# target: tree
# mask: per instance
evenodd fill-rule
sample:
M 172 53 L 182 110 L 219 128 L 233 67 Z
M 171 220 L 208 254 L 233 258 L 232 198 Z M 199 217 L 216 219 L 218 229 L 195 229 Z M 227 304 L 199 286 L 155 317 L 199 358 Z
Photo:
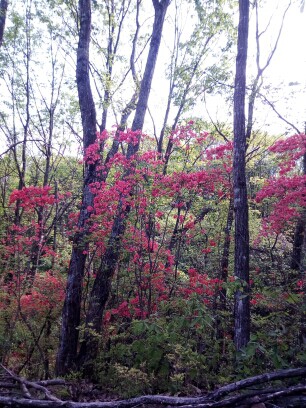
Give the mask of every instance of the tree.
M 63 307 L 61 333 L 57 359 L 57 370 L 59 374 L 69 371 L 74 364 L 76 358 L 79 334 L 81 304 L 83 281 L 86 265 L 88 244 L 87 240 L 88 232 L 88 221 L 91 215 L 87 208 L 92 207 L 94 197 L 89 186 L 97 179 L 106 180 L 108 173 L 107 164 L 117 152 L 119 148 L 118 133 L 125 128 L 127 120 L 134 108 L 138 95 L 137 86 L 131 98 L 123 110 L 118 128 L 111 147 L 104 161 L 105 170 L 103 174 L 97 174 L 96 163 L 85 163 L 82 199 L 82 204 L 78 221 L 78 232 L 74 235 L 71 259 L 69 266 L 65 302 Z M 83 151 L 85 152 L 96 141 L 96 110 L 90 83 L 90 72 L 89 49 L 91 34 L 91 1 L 83 2 L 79 1 L 80 24 L 79 39 L 77 53 L 77 65 L 76 70 L 79 101 L 82 119 L 83 137 Z M 121 33 L 122 24 L 130 5 L 121 4 L 119 9 L 120 21 L 116 39 L 114 39 L 114 35 L 116 22 L 114 18 L 115 8 L 115 2 L 106 3 L 109 26 L 109 33 L 106 60 L 107 80 L 105 86 L 102 120 L 100 131 L 105 130 L 108 109 L 111 101 L 110 86 L 114 62 Z M 130 60 L 130 68 L 135 82 L 136 73 L 134 65 L 135 51 L 139 28 L 138 17 L 140 0 L 138 0 L 136 12 L 136 26 Z
M 90 216 L 88 209 L 93 205 L 93 195 L 89 186 L 97 179 L 96 164 L 87 162 L 85 171 L 83 198 L 78 227 L 80 231 L 75 237 L 72 252 L 72 256 L 69 269 L 65 302 L 63 311 L 61 337 L 57 360 L 57 372 L 61 374 L 66 373 L 75 366 L 77 353 L 82 287 L 86 259 L 87 247 L 85 238 L 87 233 L 87 222 Z M 84 151 L 94 145 L 96 134 L 96 119 L 95 108 L 89 81 L 89 47 L 91 27 L 91 2 L 79 0 L 80 26 L 77 66 L 77 79 L 84 137 Z M 120 202 L 117 217 L 114 221 L 113 230 L 108 247 L 109 251 L 104 255 L 91 293 L 86 320 L 86 326 L 100 333 L 104 307 L 109 295 L 109 287 L 120 253 L 120 243 L 125 227 L 125 219 L 128 212 L 120 210 Z M 141 82 L 134 120 L 132 126 L 132 131 L 138 131 L 142 129 L 150 92 L 153 75 L 161 39 L 164 20 L 170 0 L 153 0 L 155 14 L 148 56 L 143 78 Z M 88 346 L 88 342 L 94 343 L 92 333 L 87 330 L 85 338 L 82 344 L 78 359 L 80 364 L 87 362 L 97 353 L 97 347 L 92 344 L 91 350 Z M 126 154 L 127 160 L 131 160 L 138 150 L 140 138 L 136 144 L 130 143 Z M 110 158 L 115 154 L 119 146 L 118 142 L 115 137 L 112 148 L 106 158 L 105 167 Z M 109 103 L 109 92 L 106 92 L 107 104 Z M 106 114 L 104 114 L 103 124 L 105 124 Z M 131 59 L 134 57 L 134 47 Z M 125 115 L 123 115 L 124 123 L 126 120 Z M 135 96 L 133 96 L 131 102 L 133 103 Z
M 87 208 L 92 205 L 93 199 L 93 195 L 90 189 L 90 184 L 95 181 L 96 175 L 95 164 L 86 164 L 85 168 L 81 210 L 78 222 L 78 228 L 79 232 L 75 234 L 73 241 L 72 253 L 68 271 L 68 276 L 65 300 L 62 315 L 62 327 L 58 352 L 56 369 L 57 373 L 61 375 L 68 372 L 72 367 L 76 356 L 78 344 L 78 328 L 80 324 L 80 314 L 82 290 L 82 285 L 85 267 L 86 257 L 86 249 L 87 245 L 85 241 L 86 233 L 86 222 L 90 215 Z M 96 112 L 90 84 L 89 69 L 89 50 L 91 27 L 91 0 L 79 0 L 79 18 L 80 24 L 78 48 L 77 49 L 77 61 L 76 74 L 80 108 L 81 112 L 83 133 L 83 143 L 84 151 L 95 141 L 96 135 Z
M 164 139 L 167 134 L 167 129 L 170 113 L 172 111 L 173 118 L 171 128 L 173 132 L 177 127 L 184 113 L 191 110 L 196 104 L 200 98 L 204 98 L 205 92 L 211 92 L 212 88 L 217 89 L 220 81 L 224 80 L 227 75 L 226 61 L 228 57 L 228 50 L 232 41 L 231 29 L 232 27 L 232 19 L 230 14 L 223 9 L 224 4 L 222 0 L 215 3 L 195 1 L 194 8 L 187 8 L 184 1 L 179 2 L 176 0 L 175 5 L 174 32 L 174 42 L 169 65 L 169 89 L 166 107 L 162 126 L 157 144 L 158 151 L 164 158 L 164 173 L 167 173 L 167 162 L 172 151 L 173 145 L 169 139 L 164 147 Z M 184 27 L 180 21 L 185 12 L 191 13 L 196 12 L 197 20 L 194 24 L 194 29 L 186 39 L 184 37 Z M 220 43 L 224 46 L 223 53 L 218 54 L 218 67 L 208 59 Z M 221 39 L 221 27 L 226 27 L 228 31 L 228 35 L 225 46 Z M 223 21 L 222 26 L 218 22 Z
M 1 47 L 3 40 L 4 29 L 5 27 L 6 16 L 8 5 L 8 0 L 1 0 L 0 5 L 0 47 Z
M 122 204 L 126 197 L 123 194 L 119 201 L 109 240 L 105 254 L 102 256 L 90 296 L 88 310 L 86 318 L 86 326 L 85 337 L 82 342 L 78 358 L 79 364 L 82 366 L 87 364 L 90 367 L 98 352 L 98 347 L 99 341 L 97 337 L 101 330 L 104 308 L 109 297 L 112 278 L 114 274 L 121 251 L 122 240 L 124 232 L 126 228 L 126 219 L 131 208 Z M 155 12 L 149 51 L 143 78 L 141 82 L 138 101 L 131 131 L 136 133 L 142 130 L 150 92 L 153 76 L 158 55 L 166 12 L 171 0 L 152 0 Z M 138 135 L 136 141 L 132 140 L 128 145 L 126 156 L 127 160 L 133 162 L 140 146 L 140 135 Z M 123 180 L 128 179 L 133 173 L 133 163 L 131 168 L 126 170 L 123 176 Z
M 236 65 L 234 100 L 234 148 L 233 171 L 234 204 L 235 218 L 235 259 L 234 274 L 240 287 L 235 294 L 235 344 L 237 351 L 246 346 L 250 338 L 249 273 L 249 237 L 248 214 L 247 181 L 246 183 L 246 140 L 245 117 L 246 77 L 247 54 L 248 48 L 249 10 L 249 0 L 239 0 L 239 15 L 238 38 Z

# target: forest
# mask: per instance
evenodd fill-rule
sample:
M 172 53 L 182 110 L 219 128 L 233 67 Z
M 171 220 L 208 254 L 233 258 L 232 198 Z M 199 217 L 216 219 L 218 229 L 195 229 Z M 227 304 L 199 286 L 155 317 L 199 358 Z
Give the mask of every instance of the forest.
M 304 97 L 306 83 L 293 78 L 287 88 L 273 82 L 273 63 L 284 40 L 286 23 L 291 15 L 304 16 L 304 0 L 275 0 L 275 9 L 268 0 L 0 0 L 0 406 L 93 408 L 146 406 L 213 407 L 306 407 L 306 125 L 305 106 L 294 107 Z

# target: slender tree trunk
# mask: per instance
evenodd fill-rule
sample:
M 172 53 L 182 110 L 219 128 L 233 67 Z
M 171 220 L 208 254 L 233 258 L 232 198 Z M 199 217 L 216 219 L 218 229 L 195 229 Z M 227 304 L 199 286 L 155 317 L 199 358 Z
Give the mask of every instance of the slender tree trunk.
M 305 207 L 302 211 L 301 219 L 300 218 L 297 225 L 297 229 L 303 227 L 303 231 L 299 235 L 299 239 L 302 239 L 302 243 L 299 247 L 292 249 L 298 251 L 299 258 L 297 264 L 298 268 L 294 268 L 300 270 L 300 276 L 302 283 L 302 289 L 303 293 L 301 309 L 301 324 L 299 336 L 300 338 L 300 343 L 302 347 L 306 348 L 306 229 L 305 231 L 306 225 L 306 211 Z M 303 174 L 306 175 L 306 154 L 303 154 Z
M 52 248 L 55 254 L 57 250 L 57 246 L 58 226 L 59 213 L 58 196 L 58 184 L 56 180 L 54 182 L 54 194 L 56 202 L 55 203 L 55 211 L 53 229 L 53 241 Z M 52 261 L 51 270 L 53 270 L 55 261 L 55 257 L 56 256 L 52 255 Z
M 299 270 L 301 265 L 301 261 L 303 244 L 304 239 L 305 221 L 303 216 L 301 216 L 298 220 L 295 229 L 293 242 L 293 246 L 291 258 L 291 262 L 290 267 L 295 270 Z
M 122 238 L 126 228 L 126 220 L 131 208 L 123 206 L 122 198 L 118 204 L 116 217 L 114 221 L 106 251 L 101 260 L 90 296 L 88 311 L 86 319 L 86 327 L 91 329 L 86 331 L 84 340 L 81 345 L 79 356 L 79 366 L 84 366 L 86 371 L 90 372 L 92 363 L 97 355 L 98 351 L 98 337 L 96 333 L 101 333 L 103 315 L 104 309 L 110 293 L 112 278 L 118 262 L 121 250 L 122 242 Z M 148 56 L 144 74 L 140 87 L 139 97 L 132 126 L 133 131 L 140 130 L 143 128 L 144 120 L 154 72 L 159 48 L 161 40 L 163 25 L 167 9 L 171 0 L 152 0 L 155 11 L 155 15 L 152 34 Z M 127 159 L 131 159 L 137 152 L 139 148 L 139 140 L 137 144 L 129 144 L 127 154 Z M 131 175 L 134 170 L 129 170 L 123 178 Z
M 8 0 L 1 0 L 0 5 L 0 48 L 3 42 L 3 38 L 5 26 L 7 10 L 8 6 Z
M 181 101 L 171 129 L 173 132 L 176 128 L 184 108 L 186 104 L 188 93 L 189 93 L 193 78 L 197 70 L 199 63 L 200 65 L 201 58 L 199 58 L 193 67 L 191 75 L 187 83 L 183 92 L 182 100 Z M 163 175 L 166 175 L 167 171 L 168 164 L 173 147 L 173 139 L 169 138 L 164 156 L 164 160 Z M 159 147 L 162 146 L 164 135 L 164 126 L 160 136 L 159 143 Z M 166 123 L 167 117 L 165 115 L 164 123 Z M 170 99 L 173 95 L 169 95 Z M 170 113 L 166 111 L 166 115 Z M 158 152 L 162 154 L 162 150 Z
M 82 202 L 78 224 L 78 233 L 74 235 L 72 252 L 69 266 L 65 300 L 62 315 L 61 333 L 56 365 L 57 376 L 65 374 L 74 368 L 77 351 L 79 333 L 82 287 L 84 273 L 85 269 L 87 244 L 85 239 L 87 235 L 87 221 L 90 215 L 87 210 L 88 206 L 92 206 L 93 200 L 93 195 L 90 189 L 90 185 L 95 179 L 95 164 L 85 164 L 84 180 Z M 79 39 L 77 53 L 77 59 L 76 76 L 83 131 L 83 141 L 84 151 L 90 145 L 95 142 L 96 136 L 96 112 L 90 85 L 89 70 L 89 50 L 91 27 L 91 0 L 79 0 L 79 14 L 80 24 Z
M 222 282 L 227 283 L 228 279 L 228 275 L 229 259 L 231 239 L 231 234 L 234 218 L 234 208 L 233 197 L 231 197 L 229 203 L 226 225 L 224 229 L 224 237 L 222 257 L 221 259 L 219 276 Z M 222 342 L 222 354 L 225 355 L 226 351 L 226 346 L 225 335 L 228 331 L 228 325 L 224 321 L 224 315 L 222 315 L 227 309 L 227 290 L 225 286 L 220 290 L 216 289 L 216 304 L 217 302 L 217 297 L 219 297 L 219 314 L 217 311 L 216 320 L 216 336 L 219 342 Z
M 302 210 L 302 214 L 298 220 L 295 228 L 293 246 L 291 259 L 291 263 L 290 267 L 295 270 L 301 270 L 302 257 L 304 256 L 303 252 L 304 246 L 304 240 L 306 221 L 306 210 Z M 303 174 L 306 175 L 306 153 L 303 156 Z
M 221 268 L 220 279 L 226 283 L 228 279 L 229 255 L 231 239 L 231 232 L 234 219 L 234 209 L 232 196 L 230 199 L 227 218 L 226 225 L 224 231 L 224 238 L 223 251 L 221 261 L 220 270 Z M 225 311 L 227 308 L 227 303 L 226 288 L 222 288 L 220 292 L 220 302 L 221 310 Z
M 22 190 L 23 187 L 25 187 L 25 177 L 27 166 L 27 159 L 28 137 L 29 130 L 31 117 L 30 112 L 30 90 L 31 86 L 30 79 L 30 73 L 31 51 L 31 38 L 30 34 L 31 28 L 31 2 L 30 5 L 27 1 L 26 12 L 26 47 L 24 56 L 25 60 L 26 73 L 25 86 L 25 95 L 26 99 L 25 106 L 25 118 L 22 122 L 23 128 L 23 136 L 21 158 L 22 163 L 18 168 L 19 177 L 18 190 Z M 20 206 L 21 203 L 19 199 L 16 202 L 15 211 L 15 215 L 14 224 L 19 225 L 21 221 L 22 210 Z
M 246 71 L 248 44 L 249 10 L 249 0 L 239 0 L 239 14 L 240 12 L 238 31 L 238 49 L 236 61 L 236 69 L 234 99 L 234 149 L 233 172 L 234 198 L 235 224 L 235 261 L 234 272 L 236 280 L 240 283 L 240 287 L 235 294 L 235 346 L 237 351 L 246 346 L 249 341 L 250 335 L 249 264 L 249 238 L 248 215 L 248 206 L 246 176 L 246 140 L 245 117 L 246 77 Z
M 302 290 L 303 294 L 301 308 L 300 326 L 299 337 L 301 347 L 305 350 L 306 346 L 306 238 L 304 234 L 303 251 L 303 253 L 301 265 L 301 270 Z
M 30 268 L 27 274 L 28 284 L 30 291 L 32 287 L 40 262 L 41 254 L 43 249 L 46 242 L 46 236 L 45 225 L 46 221 L 43 206 L 39 206 L 37 213 L 37 219 L 38 229 L 36 239 L 32 245 L 30 259 Z M 45 164 L 43 182 L 43 187 L 48 186 L 50 177 L 51 169 L 52 147 L 53 134 L 54 124 L 54 118 L 55 108 L 56 104 L 53 103 L 54 91 L 54 76 L 53 79 L 53 84 L 51 92 L 51 99 L 49 111 L 49 124 L 48 137 L 45 141 Z

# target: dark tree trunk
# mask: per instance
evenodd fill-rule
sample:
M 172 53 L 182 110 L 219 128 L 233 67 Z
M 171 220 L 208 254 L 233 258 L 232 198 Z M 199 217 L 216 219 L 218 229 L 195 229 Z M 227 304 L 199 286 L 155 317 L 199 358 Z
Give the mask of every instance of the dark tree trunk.
M 31 38 L 30 34 L 31 28 L 31 6 L 27 4 L 25 21 L 26 27 L 26 45 L 24 54 L 24 58 L 26 73 L 26 77 L 24 87 L 25 96 L 26 100 L 25 103 L 25 117 L 23 123 L 23 136 L 21 158 L 21 165 L 18 164 L 18 155 L 15 148 L 14 151 L 14 155 L 18 173 L 19 179 L 18 190 L 22 190 L 25 186 L 25 177 L 27 166 L 27 160 L 28 138 L 30 124 L 31 118 L 30 110 L 31 86 L 30 76 L 31 48 Z M 21 203 L 19 199 L 16 202 L 15 211 L 15 215 L 14 224 L 19 225 L 21 221 L 22 213 Z M 2 1 L 1 4 L 2 7 Z
M 300 217 L 297 222 L 295 229 L 294 236 L 293 246 L 291 258 L 291 262 L 290 267 L 295 270 L 299 270 L 300 269 L 301 261 L 302 251 L 304 236 L 305 224 L 304 217 Z
M 6 19 L 7 10 L 8 6 L 8 0 L 1 0 L 0 5 L 0 47 L 1 47 L 3 40 L 4 31 Z
M 226 225 L 224 229 L 224 238 L 222 256 L 220 266 L 219 278 L 226 284 L 228 280 L 229 257 L 230 251 L 231 238 L 231 234 L 234 218 L 234 208 L 233 197 L 230 197 Z M 224 322 L 224 316 L 221 314 L 227 310 L 227 292 L 226 285 L 219 290 L 216 291 L 216 303 L 219 295 L 219 303 L 218 312 L 215 319 L 216 323 L 216 336 L 219 342 L 222 342 L 222 354 L 224 355 L 226 352 L 226 346 L 225 335 L 228 331 L 228 322 Z M 217 305 L 216 308 L 217 311 Z
M 304 207 L 300 220 L 298 221 L 297 228 L 302 228 L 303 226 L 303 230 L 300 235 L 302 240 L 302 244 L 297 248 L 292 249 L 298 250 L 299 259 L 298 260 L 299 262 L 300 278 L 302 282 L 302 291 L 303 293 L 301 309 L 301 321 L 299 337 L 300 337 L 300 342 L 301 346 L 305 348 L 306 342 L 306 271 L 306 229 L 305 231 L 306 223 L 306 210 Z M 306 153 L 303 156 L 303 174 L 306 175 Z
M 130 211 L 130 207 L 124 207 L 121 199 L 118 205 L 116 217 L 114 221 L 106 252 L 102 258 L 90 296 L 88 311 L 86 319 L 86 327 L 91 329 L 86 331 L 84 340 L 81 345 L 79 356 L 79 366 L 85 366 L 85 371 L 90 371 L 91 364 L 98 352 L 98 339 L 96 333 L 101 333 L 102 322 L 104 309 L 110 293 L 112 278 L 116 268 L 120 254 L 123 234 L 126 228 L 126 219 Z M 140 130 L 143 128 L 144 120 L 154 72 L 159 48 L 161 40 L 163 25 L 167 9 L 171 0 L 152 0 L 155 11 L 155 15 L 149 51 L 144 74 L 140 87 L 139 97 L 132 126 L 133 131 Z M 139 150 L 139 142 L 136 144 L 129 144 L 127 152 L 127 159 L 130 159 Z M 124 177 L 129 176 L 133 170 L 129 170 Z
M 295 228 L 293 246 L 291 259 L 291 263 L 290 267 L 295 270 L 297 270 L 301 269 L 301 264 L 303 253 L 302 255 L 304 237 L 305 233 L 306 213 L 304 209 L 301 216 L 298 220 Z M 303 174 L 306 175 L 306 154 L 304 154 L 303 157 Z
M 240 16 L 238 30 L 238 49 L 236 61 L 236 69 L 234 99 L 234 149 L 233 172 L 234 198 L 235 224 L 235 260 L 234 273 L 236 278 L 240 284 L 240 289 L 235 292 L 235 346 L 237 351 L 246 346 L 249 341 L 250 335 L 250 315 L 249 282 L 249 238 L 248 215 L 247 182 L 246 184 L 246 140 L 245 117 L 246 77 L 246 71 L 248 44 L 249 10 L 249 0 L 239 0 L 239 10 Z
M 90 185 L 95 179 L 95 164 L 85 164 L 84 182 L 82 202 L 78 224 L 78 228 L 79 232 L 74 236 L 72 252 L 69 266 L 65 300 L 62 315 L 61 333 L 56 365 L 56 371 L 59 376 L 65 374 L 74 368 L 77 351 L 79 331 L 82 288 L 86 259 L 86 252 L 87 244 L 85 238 L 87 234 L 86 226 L 89 215 L 87 208 L 93 204 L 93 195 L 90 189 Z M 76 76 L 83 131 L 83 141 L 84 151 L 90 145 L 95 142 L 96 136 L 96 112 L 90 85 L 89 70 L 89 48 L 91 28 L 91 0 L 79 0 L 79 18 L 80 24 L 79 39 L 77 53 L 77 59 Z
M 45 229 L 45 218 L 44 211 L 42 206 L 39 206 L 37 213 L 37 220 L 38 228 L 36 240 L 33 244 L 31 250 L 30 264 L 30 268 L 27 274 L 29 289 L 31 290 L 34 282 L 35 276 L 39 266 L 42 250 L 46 242 L 47 236 Z M 53 134 L 54 124 L 54 118 L 55 108 L 56 104 L 53 103 L 54 92 L 54 88 L 52 86 L 51 96 L 51 100 L 49 110 L 49 124 L 48 139 L 45 139 L 45 149 L 44 153 L 45 157 L 45 164 L 43 182 L 43 187 L 48 186 L 50 178 L 51 169 L 52 147 Z
M 306 272 L 305 274 L 306 268 L 306 235 L 304 231 L 304 239 L 303 241 L 302 252 L 300 270 L 300 275 L 302 282 L 302 288 L 301 288 L 303 293 L 302 300 L 301 309 L 300 307 L 301 312 L 300 323 L 300 329 L 299 336 L 300 344 L 304 349 L 306 345 Z M 306 220 L 306 213 L 304 213 L 304 223 Z
M 221 268 L 220 279 L 226 283 L 228 279 L 229 256 L 230 250 L 231 237 L 231 233 L 234 217 L 234 211 L 233 200 L 231 196 L 230 200 L 229 205 L 226 225 L 224 231 L 224 238 L 223 251 L 221 261 L 220 270 Z M 220 304 L 221 310 L 226 310 L 227 306 L 226 288 L 222 288 L 220 292 Z

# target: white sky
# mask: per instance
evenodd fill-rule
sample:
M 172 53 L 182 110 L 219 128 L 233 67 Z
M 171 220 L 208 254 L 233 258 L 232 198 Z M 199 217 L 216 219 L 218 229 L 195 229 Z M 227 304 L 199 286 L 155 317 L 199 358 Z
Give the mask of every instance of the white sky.
M 305 45 L 306 33 L 306 12 L 301 13 L 297 6 L 293 6 L 289 11 L 284 24 L 284 30 L 281 37 L 279 47 L 275 55 L 275 58 L 273 62 L 273 75 L 275 75 L 276 79 L 294 81 L 305 82 L 306 74 L 306 49 Z
M 264 85 L 272 84 L 269 90 L 263 90 L 266 96 L 275 103 L 277 110 L 289 121 L 293 123 L 302 131 L 306 120 L 306 48 L 305 44 L 306 36 L 306 9 L 302 14 L 298 5 L 299 0 L 293 0 L 297 3 L 292 5 L 286 17 L 283 32 L 278 47 L 270 65 L 265 73 L 265 80 Z M 267 21 L 273 16 L 270 27 L 262 40 L 262 56 L 264 61 L 268 55 L 271 42 L 275 41 L 279 27 L 281 14 L 290 0 L 259 0 L 266 3 L 260 15 L 260 21 Z M 156 72 L 152 89 L 152 95 L 150 99 L 150 106 L 159 131 L 165 110 L 168 90 L 168 83 L 165 79 L 164 71 L 160 69 L 159 64 L 163 58 L 161 49 Z M 257 122 L 253 128 L 260 128 L 271 133 L 286 133 L 288 126 L 278 118 L 269 107 L 263 105 L 258 102 Z M 230 124 L 232 119 L 231 107 L 225 103 L 223 96 L 212 97 L 208 96 L 207 100 L 209 112 L 213 120 L 225 121 Z M 209 121 L 204 102 L 199 102 L 198 106 L 193 110 L 192 114 Z M 250 38 L 249 75 L 254 65 L 254 60 L 251 53 L 254 42 L 254 30 L 251 22 Z M 172 41 L 166 31 L 163 36 L 163 47 L 166 48 L 166 41 L 171 43 L 167 45 L 172 47 Z M 190 16 L 186 12 L 186 29 L 190 28 Z M 150 132 L 152 128 L 150 116 L 148 114 L 146 120 Z M 169 8 L 168 18 L 173 17 L 173 8 Z M 145 4 L 151 5 L 151 1 L 145 0 Z M 289 83 L 299 83 L 290 87 Z M 294 134 L 292 128 L 289 133 Z M 173 1 L 170 7 L 174 5 Z M 1 147 L 0 152 L 4 150 Z
M 275 102 L 275 106 L 279 113 L 296 126 L 300 131 L 304 131 L 304 123 L 306 120 L 306 48 L 305 44 L 306 36 L 306 11 L 302 13 L 297 3 L 293 4 L 286 15 L 283 29 L 278 46 L 269 66 L 264 75 L 264 86 L 271 84 L 271 89 L 262 91 L 271 101 Z M 260 65 L 264 65 L 267 58 L 278 34 L 281 21 L 281 17 L 290 0 L 268 0 L 259 14 L 259 20 L 263 27 L 271 19 L 270 25 L 266 32 L 262 37 L 261 42 L 262 56 Z M 260 108 L 259 102 L 259 120 L 267 131 L 285 133 L 287 125 L 277 117 L 273 111 L 266 106 Z M 255 64 L 254 56 L 252 58 L 252 48 L 254 45 L 254 14 L 251 19 L 250 32 L 250 46 L 249 65 L 248 74 L 252 70 L 251 63 Z
M 269 66 L 265 71 L 262 92 L 270 101 L 274 103 L 277 110 L 284 118 L 295 125 L 300 131 L 304 131 L 304 123 L 306 119 L 306 48 L 305 44 L 306 36 L 306 10 L 302 13 L 297 2 L 290 7 L 286 16 L 281 36 L 275 53 Z M 261 66 L 265 65 L 267 59 L 278 35 L 283 13 L 290 0 L 266 0 L 264 6 L 259 12 L 259 22 L 261 30 L 270 22 L 266 32 L 262 35 L 260 43 L 261 51 Z M 295 133 L 284 121 L 280 120 L 271 108 L 257 100 L 256 107 L 257 111 L 255 116 L 256 120 L 254 128 L 273 133 Z M 223 96 L 208 96 L 206 100 L 209 113 L 213 120 L 231 122 L 232 118 L 231 107 L 225 103 Z M 156 106 L 165 106 L 168 89 L 168 85 L 164 78 L 160 77 L 157 69 L 156 78 L 153 84 L 152 95 L 150 99 L 150 106 L 155 110 Z M 248 84 L 251 85 L 251 78 L 256 72 L 256 62 L 254 53 L 255 47 L 255 12 L 251 11 L 250 31 L 249 35 Z M 209 120 L 204 103 L 199 102 L 193 112 L 194 116 L 204 117 L 204 119 Z M 170 38 L 164 33 L 164 41 Z M 163 59 L 163 52 L 161 47 L 161 59 Z M 154 118 L 158 123 L 160 118 Z M 288 85 L 292 82 L 296 85 Z
M 274 56 L 270 66 L 267 70 L 267 78 L 276 88 L 280 86 L 279 94 L 275 99 L 277 108 L 282 115 L 296 126 L 300 131 L 304 131 L 304 123 L 306 120 L 306 51 L 305 43 L 306 35 L 306 13 L 301 13 L 298 5 L 293 5 L 286 16 L 284 27 L 277 50 Z M 284 123 L 275 118 L 275 129 L 282 133 L 282 127 L 286 127 Z M 287 0 L 279 2 L 283 4 L 289 2 Z M 269 2 L 270 5 L 276 1 L 274 0 Z M 295 82 L 296 85 L 289 85 Z M 272 119 L 272 113 L 269 118 Z

